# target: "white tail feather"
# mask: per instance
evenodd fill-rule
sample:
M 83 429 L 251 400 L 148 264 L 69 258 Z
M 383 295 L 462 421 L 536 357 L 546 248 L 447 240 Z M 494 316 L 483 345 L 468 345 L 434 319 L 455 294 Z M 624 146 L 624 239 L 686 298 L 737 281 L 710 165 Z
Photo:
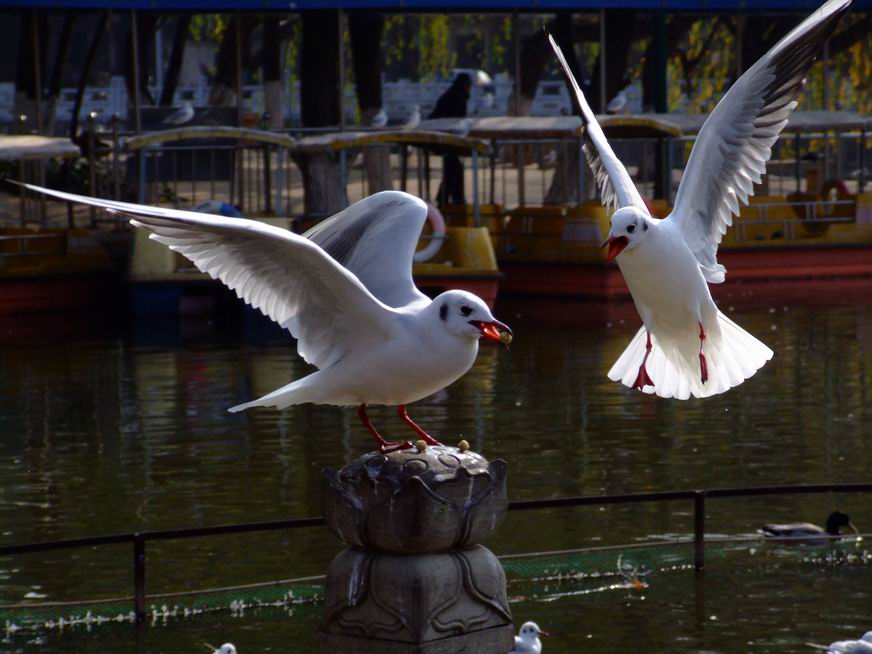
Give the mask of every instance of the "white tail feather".
M 748 379 L 772 357 L 774 352 L 723 314 L 719 311 L 717 315 L 719 330 L 709 330 L 703 348 L 707 363 L 708 381 L 702 384 L 699 360 L 699 342 L 697 337 L 659 339 L 652 334 L 652 350 L 646 362 L 646 369 L 654 385 L 643 388 L 643 392 L 656 394 L 665 398 L 687 399 L 691 397 L 706 397 L 724 392 Z M 629 387 L 633 386 L 646 353 L 646 329 L 643 325 L 608 373 L 608 377 Z

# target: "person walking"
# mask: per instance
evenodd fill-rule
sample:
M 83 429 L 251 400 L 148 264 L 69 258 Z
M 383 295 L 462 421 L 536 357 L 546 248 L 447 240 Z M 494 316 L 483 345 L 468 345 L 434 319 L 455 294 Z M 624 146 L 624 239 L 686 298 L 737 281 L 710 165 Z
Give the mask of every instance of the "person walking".
M 434 108 L 428 117 L 432 119 L 441 118 L 464 118 L 467 114 L 467 104 L 470 97 L 472 82 L 470 75 L 466 73 L 460 73 L 455 78 L 451 85 L 438 99 Z M 443 176 L 437 196 L 439 205 L 454 204 L 465 204 L 464 179 L 464 168 L 460 159 L 453 151 L 443 154 Z

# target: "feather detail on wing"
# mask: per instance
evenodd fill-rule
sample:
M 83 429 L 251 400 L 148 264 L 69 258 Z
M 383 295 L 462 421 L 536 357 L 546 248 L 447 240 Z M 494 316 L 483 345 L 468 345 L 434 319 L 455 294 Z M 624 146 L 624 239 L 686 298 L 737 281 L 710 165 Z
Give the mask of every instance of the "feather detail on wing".
M 705 122 L 695 142 L 676 196 L 674 210 L 668 219 L 678 223 L 708 282 L 723 282 L 725 268 L 717 262 L 717 248 L 733 219 L 754 192 L 754 184 L 760 182 L 771 154 L 771 148 L 786 125 L 804 83 L 806 75 L 822 45 L 834 30 L 840 17 L 850 6 L 851 0 L 830 0 L 780 41 L 736 81 Z
M 150 238 L 164 244 L 191 260 L 198 269 L 220 280 L 246 302 L 289 330 L 298 340 L 298 352 L 308 362 L 320 368 L 328 367 L 344 357 L 353 347 L 389 336 L 393 311 L 372 295 L 357 278 L 312 242 L 287 230 L 248 219 L 228 218 L 185 211 L 91 198 L 24 184 L 29 189 L 65 200 L 87 204 L 130 217 L 132 225 L 151 231 Z
M 427 205 L 421 200 L 407 193 L 396 191 L 384 191 L 372 195 L 350 206 L 318 224 L 302 235 L 318 245 L 338 262 L 354 274 L 374 296 L 387 305 L 396 308 L 419 302 L 429 302 L 428 298 L 415 287 L 412 276 L 413 258 L 427 214 Z
M 629 206 L 636 206 L 646 215 L 650 215 L 648 209 L 626 170 L 609 145 L 601 128 L 587 102 L 560 48 L 552 36 L 548 34 L 549 42 L 558 59 L 567 82 L 573 90 L 574 103 L 584 125 L 583 143 L 582 147 L 586 160 L 592 171 L 601 195 L 601 200 L 604 206 L 616 209 Z

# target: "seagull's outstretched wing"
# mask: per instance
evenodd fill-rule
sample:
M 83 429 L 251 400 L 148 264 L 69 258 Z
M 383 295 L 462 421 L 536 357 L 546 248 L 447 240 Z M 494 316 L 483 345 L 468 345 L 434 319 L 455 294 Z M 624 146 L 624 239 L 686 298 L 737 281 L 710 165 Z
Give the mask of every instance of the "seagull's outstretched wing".
M 618 208 L 633 206 L 641 210 L 645 215 L 649 215 L 649 211 L 623 165 L 614 153 L 607 141 L 577 82 L 572 73 L 560 48 L 552 36 L 548 34 L 549 41 L 557 57 L 567 81 L 573 89 L 576 108 L 579 112 L 585 128 L 582 149 L 599 187 L 603 205 Z
M 753 184 L 760 182 L 774 144 L 796 105 L 796 99 L 805 81 L 805 77 L 823 43 L 834 30 L 840 17 L 850 6 L 852 0 L 830 0 L 782 39 L 735 82 L 705 122 L 695 142 L 676 196 L 674 209 L 668 219 L 678 224 L 709 282 L 723 282 L 725 268 L 716 262 L 717 248 L 734 215 L 739 215 L 739 203 L 747 204 L 754 191 Z
M 191 260 L 198 269 L 220 280 L 246 302 L 289 330 L 298 340 L 298 352 L 308 362 L 320 368 L 329 367 L 362 341 L 383 339 L 389 337 L 394 311 L 373 296 L 354 275 L 340 265 L 314 243 L 287 230 L 248 219 L 226 218 L 207 214 L 105 200 L 62 192 L 27 184 L 26 188 L 65 200 L 96 206 L 131 218 L 131 224 L 151 232 L 150 238 L 164 244 Z
M 318 245 L 338 262 L 354 274 L 374 296 L 390 307 L 401 307 L 420 302 L 430 302 L 415 286 L 412 277 L 413 257 L 427 213 L 427 205 L 421 200 L 404 192 L 384 191 L 372 195 L 350 206 L 318 224 L 303 235 Z

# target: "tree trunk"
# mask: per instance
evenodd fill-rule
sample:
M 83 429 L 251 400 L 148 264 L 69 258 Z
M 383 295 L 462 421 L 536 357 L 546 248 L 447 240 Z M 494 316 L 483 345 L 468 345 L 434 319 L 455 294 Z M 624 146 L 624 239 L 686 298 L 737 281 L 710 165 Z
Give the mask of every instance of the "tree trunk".
M 269 128 L 280 128 L 284 126 L 284 96 L 282 90 L 282 36 L 279 17 L 267 15 L 263 20 L 262 67 L 264 85 L 264 96 L 265 126 Z
M 358 105 L 367 123 L 383 106 L 381 77 L 382 71 L 381 42 L 384 21 L 382 14 L 370 12 L 351 12 L 348 17 L 352 51 L 352 60 Z
M 150 14 L 140 14 L 136 15 L 137 25 L 138 52 L 140 97 L 148 104 L 154 105 L 154 99 L 148 87 L 148 71 L 153 55 L 154 49 L 153 44 L 155 29 L 157 25 L 157 16 Z M 129 98 L 133 98 L 134 90 L 134 81 L 133 66 L 134 62 L 133 51 L 133 41 L 132 37 L 128 39 L 126 56 L 127 66 L 126 84 Z
M 208 101 L 211 106 L 234 106 L 237 102 L 236 94 L 237 86 L 237 56 L 236 52 L 237 16 L 233 16 L 228 23 L 216 56 L 216 72 L 210 92 Z M 239 24 L 239 30 L 243 49 L 241 54 L 243 70 L 252 63 L 249 49 L 243 45 L 248 43 L 250 36 L 258 21 L 257 17 L 246 15 L 242 15 Z
M 606 97 L 601 99 L 601 68 L 598 56 L 591 78 L 591 84 L 589 90 L 586 94 L 589 104 L 594 112 L 598 113 L 604 105 L 621 90 L 630 84 L 626 74 L 628 56 L 633 44 L 637 12 L 630 10 L 605 10 L 606 64 Z
M 78 130 L 79 118 L 79 114 L 88 78 L 92 64 L 109 19 L 105 15 L 100 17 L 90 45 L 82 65 L 76 92 L 71 118 L 69 132 L 71 140 L 76 139 Z
M 46 69 L 45 52 L 48 41 L 48 26 L 46 12 L 33 9 L 21 10 L 20 31 L 16 76 L 16 113 L 27 115 L 25 129 L 32 130 L 37 128 L 36 115 L 36 104 L 37 92 L 35 68 L 35 62 L 39 60 L 39 77 L 44 84 L 46 79 L 45 75 Z M 38 32 L 39 47 L 38 51 L 34 39 L 34 31 Z M 50 126 L 42 115 L 42 127 Z M 41 110 L 44 115 L 44 106 Z
M 178 17 L 177 24 L 167 68 L 164 84 L 159 102 L 161 106 L 171 106 L 178 84 L 187 36 L 191 20 L 191 15 L 187 14 L 183 14 Z
M 340 123 L 339 109 L 338 30 L 338 13 L 334 11 L 305 11 L 302 16 L 303 29 L 300 60 L 300 75 L 301 115 L 303 126 L 308 127 L 336 126 Z

